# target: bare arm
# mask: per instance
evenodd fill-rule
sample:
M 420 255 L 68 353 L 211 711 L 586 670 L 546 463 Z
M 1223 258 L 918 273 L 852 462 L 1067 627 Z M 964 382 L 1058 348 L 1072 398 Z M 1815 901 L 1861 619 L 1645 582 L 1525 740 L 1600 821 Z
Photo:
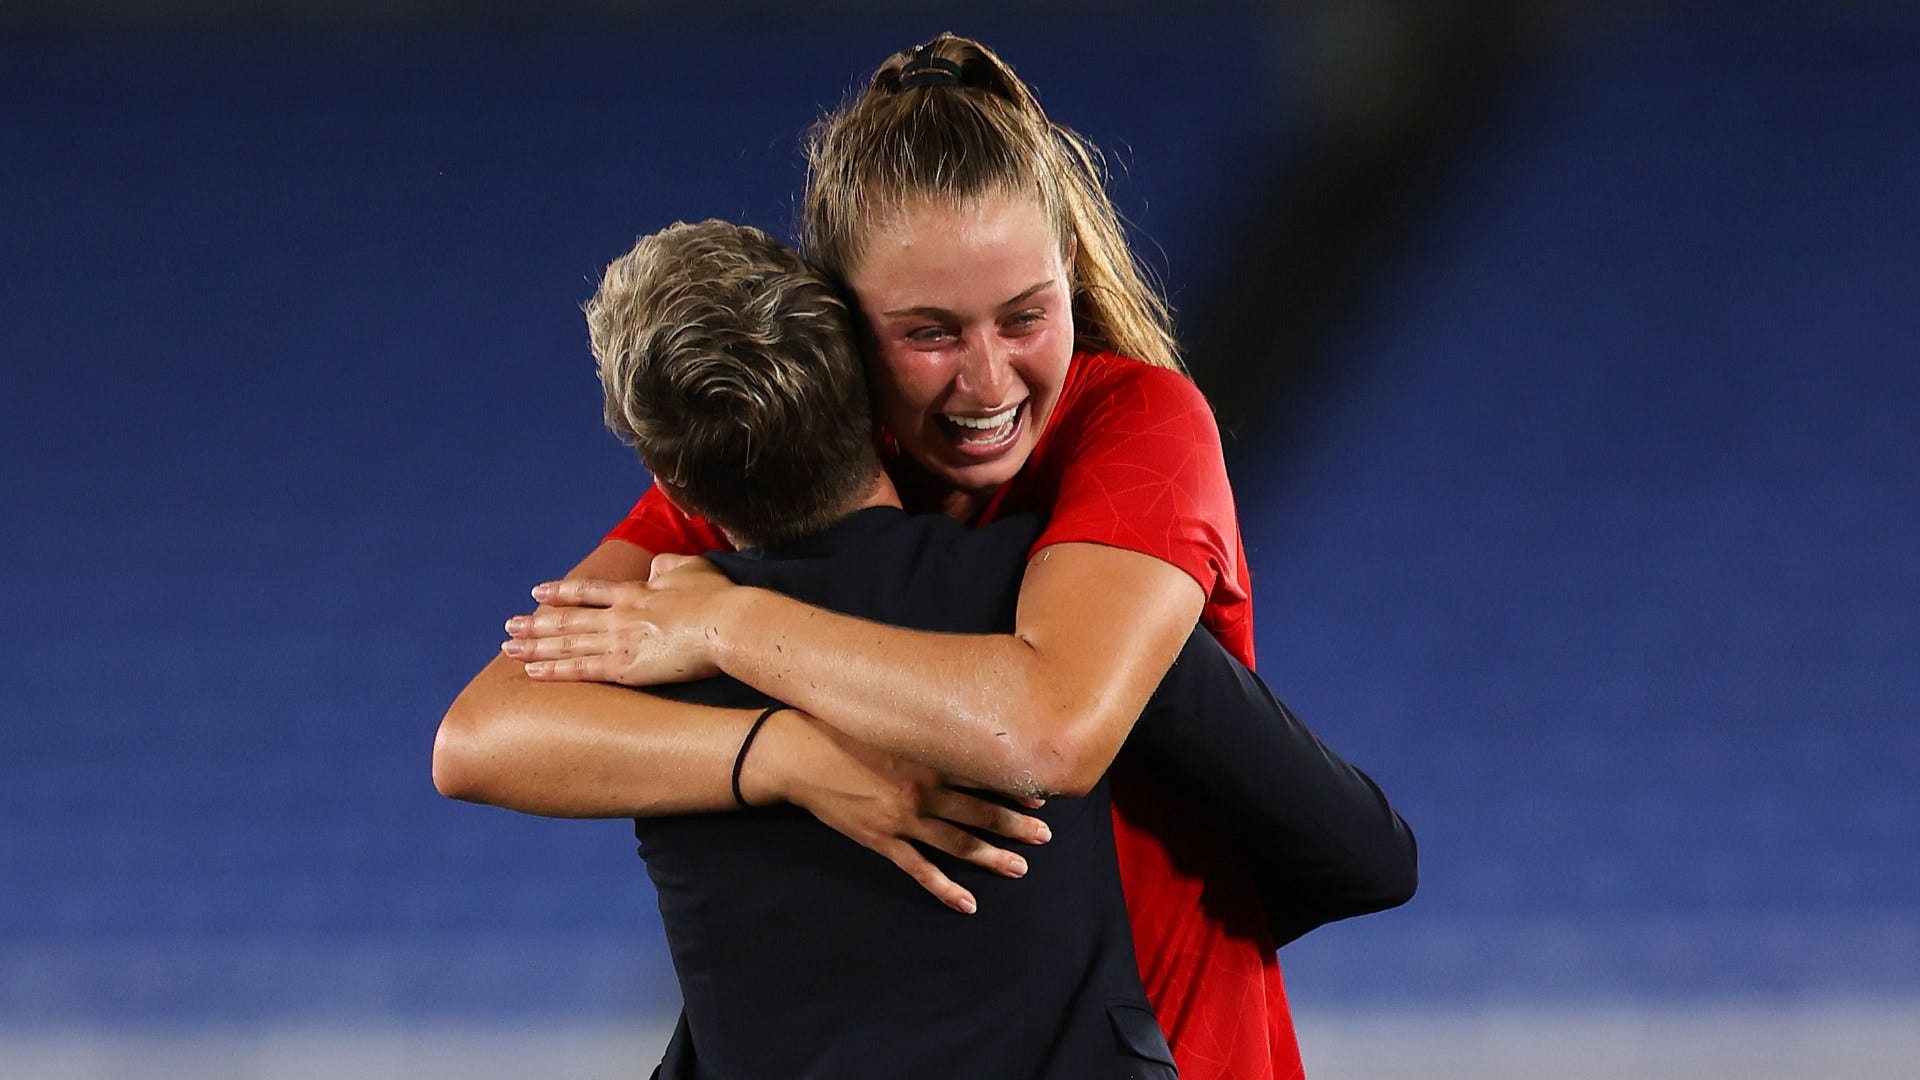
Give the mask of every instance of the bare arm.
M 446 796 L 552 817 L 621 817 L 735 809 L 730 780 L 735 754 L 758 711 L 714 708 L 677 702 L 614 685 L 537 683 L 525 675 L 521 664 L 502 657 L 488 664 L 458 696 L 440 725 L 433 751 L 434 784 Z M 1046 836 L 1042 822 L 944 785 L 935 771 L 851 740 L 799 711 L 785 710 L 771 715 L 744 761 L 741 792 L 752 804 L 789 801 L 894 863 L 951 907 L 970 912 L 974 898 L 939 871 L 912 842 L 917 841 L 1003 874 L 1020 876 L 1025 861 L 950 824 L 971 825 L 1031 843 Z M 644 575 L 652 557 L 634 545 L 610 540 L 575 568 L 573 574 L 615 579 Z
M 793 703 L 860 741 L 998 789 L 1022 793 L 1083 793 L 1097 783 L 1198 619 L 1205 597 L 1198 583 L 1182 571 L 1149 555 L 1095 544 L 1065 543 L 1045 548 L 1029 564 L 1021 587 L 1016 631 L 1007 635 L 955 635 L 903 630 L 813 608 L 768 591 L 732 586 L 703 561 L 673 561 L 646 586 L 577 581 L 550 587 L 543 597 L 554 603 L 590 605 L 517 619 L 515 658 L 534 661 L 528 673 L 539 679 L 604 679 L 640 684 L 670 680 L 714 666 L 772 696 Z
M 734 755 L 756 713 L 675 703 L 620 687 L 590 684 L 542 685 L 527 678 L 521 664 L 495 657 L 456 698 L 439 727 L 433 750 L 433 779 L 438 790 L 447 796 L 546 816 L 579 817 L 637 816 L 727 809 L 733 805 L 729 782 Z M 652 555 L 629 543 L 605 542 L 574 569 L 571 575 L 624 580 L 645 576 Z

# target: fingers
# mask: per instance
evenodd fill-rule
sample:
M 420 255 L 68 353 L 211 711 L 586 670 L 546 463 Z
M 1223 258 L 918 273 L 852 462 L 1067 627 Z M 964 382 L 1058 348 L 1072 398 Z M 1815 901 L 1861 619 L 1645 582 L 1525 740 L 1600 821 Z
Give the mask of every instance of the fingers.
M 971 893 L 952 881 L 910 843 L 896 838 L 875 848 L 941 902 L 952 909 L 964 914 L 974 914 L 977 910 L 977 902 Z
M 997 847 L 978 837 L 947 822 L 931 819 L 921 819 L 911 829 L 914 838 L 935 849 L 1005 877 L 1016 878 L 1024 876 L 1028 869 L 1027 861 L 1020 856 Z
M 527 676 L 538 681 L 619 682 L 605 655 L 554 660 L 529 662 L 524 665 Z
M 633 583 L 588 579 L 568 579 L 540 583 L 532 588 L 533 598 L 543 604 L 562 606 L 609 607 L 615 605 L 634 587 Z
M 548 637 L 514 637 L 502 643 L 501 650 L 506 655 L 523 662 L 593 657 L 606 655 L 613 650 L 606 634 L 580 634 Z
M 607 629 L 611 621 L 606 609 L 587 607 L 562 607 L 513 617 L 505 622 L 505 631 L 514 638 L 549 638 L 561 635 L 598 633 Z
M 942 788 L 930 794 L 925 803 L 927 815 L 959 824 L 979 828 L 1016 841 L 1031 844 L 1044 844 L 1051 838 L 1050 828 L 1044 821 L 966 792 Z

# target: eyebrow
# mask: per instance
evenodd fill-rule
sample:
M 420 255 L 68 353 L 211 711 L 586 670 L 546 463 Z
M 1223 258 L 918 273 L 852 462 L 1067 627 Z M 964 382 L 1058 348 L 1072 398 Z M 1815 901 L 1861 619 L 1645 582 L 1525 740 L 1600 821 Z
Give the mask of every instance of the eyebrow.
M 882 313 L 883 317 L 891 318 L 910 315 L 931 317 L 948 316 L 953 314 L 946 309 L 930 306 L 913 307 L 889 310 Z M 1054 279 L 1049 278 L 1031 286 L 1012 298 L 1001 303 L 999 307 L 1010 307 L 1026 301 L 1053 284 Z

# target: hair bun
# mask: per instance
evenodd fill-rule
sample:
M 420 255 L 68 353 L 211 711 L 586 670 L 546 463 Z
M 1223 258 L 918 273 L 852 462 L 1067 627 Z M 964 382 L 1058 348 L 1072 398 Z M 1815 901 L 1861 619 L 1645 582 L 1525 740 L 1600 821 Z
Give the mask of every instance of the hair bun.
M 959 86 L 963 84 L 963 66 L 958 62 L 933 55 L 925 45 L 916 48 L 914 56 L 898 71 L 896 90 L 900 92 L 932 86 Z

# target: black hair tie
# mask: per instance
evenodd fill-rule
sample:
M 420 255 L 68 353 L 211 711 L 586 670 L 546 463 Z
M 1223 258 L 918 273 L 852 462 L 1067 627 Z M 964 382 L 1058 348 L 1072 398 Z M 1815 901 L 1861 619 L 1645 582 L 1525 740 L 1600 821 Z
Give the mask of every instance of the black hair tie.
M 746 800 L 740 785 L 742 770 L 749 749 L 766 722 L 774 713 L 785 710 L 788 706 L 777 704 L 767 708 L 759 714 L 750 727 L 737 752 L 731 775 L 731 792 L 740 809 L 751 809 L 755 808 Z
M 962 86 L 962 65 L 955 61 L 922 53 L 906 63 L 899 72 L 898 90 L 902 91 L 935 86 Z

